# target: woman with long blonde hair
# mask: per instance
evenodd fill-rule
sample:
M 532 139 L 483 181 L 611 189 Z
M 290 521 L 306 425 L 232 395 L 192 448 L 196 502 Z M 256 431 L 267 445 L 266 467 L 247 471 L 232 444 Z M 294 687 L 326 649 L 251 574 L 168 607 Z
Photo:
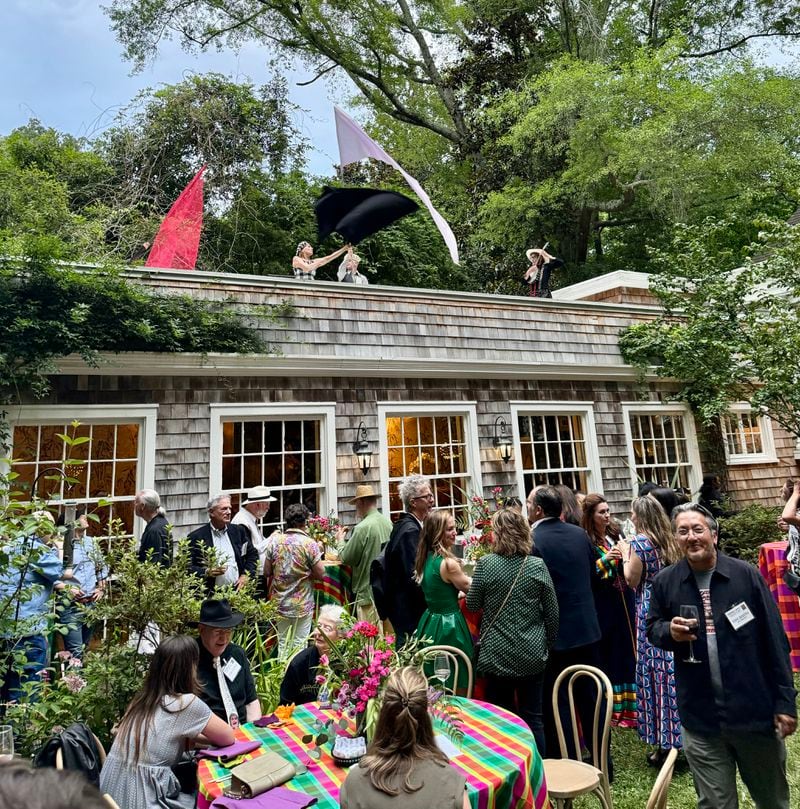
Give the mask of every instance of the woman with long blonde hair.
M 637 656 L 636 673 L 638 725 L 639 735 L 645 743 L 655 746 L 656 750 L 648 756 L 648 762 L 659 767 L 670 749 L 682 747 L 681 731 L 677 709 L 673 653 L 653 646 L 646 637 L 646 623 L 653 579 L 665 566 L 676 563 L 682 556 L 669 521 L 663 508 L 655 498 L 648 495 L 633 500 L 631 518 L 637 535 L 629 546 L 622 545 L 623 570 L 627 583 L 635 589 L 637 625 Z
M 417 551 L 415 574 L 425 597 L 427 608 L 420 620 L 416 633 L 418 637 L 431 638 L 434 645 L 448 645 L 461 649 L 471 658 L 473 650 L 472 638 L 468 626 L 459 606 L 459 592 L 468 592 L 472 581 L 464 572 L 459 561 L 454 556 L 452 550 L 456 535 L 455 522 L 452 514 L 447 509 L 431 512 L 423 523 Z M 455 687 L 466 688 L 468 676 L 464 666 L 459 672 L 459 682 L 454 684 L 452 679 L 445 684 L 451 688 Z
M 423 674 L 415 667 L 403 667 L 392 673 L 388 679 L 374 737 L 364 758 L 348 774 L 340 790 L 339 798 L 341 809 L 396 809 L 401 801 L 404 809 L 427 809 L 440 806 L 469 809 L 470 805 L 465 788 L 466 778 L 450 765 L 447 757 L 436 744 L 428 708 L 428 684 Z
M 635 658 L 636 648 L 635 625 L 635 598 L 624 577 L 622 561 L 622 547 L 619 541 L 621 532 L 611 514 L 607 500 L 601 494 L 591 493 L 584 498 L 582 526 L 589 536 L 595 551 L 595 575 L 592 583 L 595 605 L 601 632 L 599 647 L 600 667 L 611 681 L 614 691 L 614 704 L 612 724 L 634 728 L 637 723 L 635 685 Z

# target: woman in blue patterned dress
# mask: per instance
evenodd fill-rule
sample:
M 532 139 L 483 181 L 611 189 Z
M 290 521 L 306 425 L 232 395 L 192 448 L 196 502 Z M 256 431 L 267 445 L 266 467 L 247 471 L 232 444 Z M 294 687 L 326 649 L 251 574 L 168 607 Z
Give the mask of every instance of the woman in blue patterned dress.
M 664 566 L 675 563 L 682 557 L 664 509 L 650 495 L 633 500 L 631 518 L 636 531 L 635 539 L 627 547 L 623 547 L 623 570 L 628 585 L 635 589 L 636 604 L 637 646 L 636 684 L 639 735 L 645 743 L 658 748 L 647 757 L 652 766 L 660 766 L 670 749 L 682 747 L 681 731 L 676 699 L 673 653 L 652 646 L 646 636 L 646 620 L 649 608 L 653 578 Z

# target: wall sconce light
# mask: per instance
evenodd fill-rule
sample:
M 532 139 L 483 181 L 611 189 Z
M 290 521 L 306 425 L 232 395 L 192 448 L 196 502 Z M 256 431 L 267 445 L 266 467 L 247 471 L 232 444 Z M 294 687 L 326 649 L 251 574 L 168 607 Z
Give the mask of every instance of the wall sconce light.
M 504 463 L 508 463 L 511 459 L 512 455 L 512 438 L 508 431 L 508 427 L 506 421 L 501 415 L 495 419 L 493 444 L 498 456 Z
M 352 445 L 352 450 L 356 458 L 357 465 L 359 466 L 364 476 L 366 476 L 371 466 L 372 456 L 369 443 L 367 439 L 367 432 L 365 424 L 362 420 L 356 430 L 356 438 Z

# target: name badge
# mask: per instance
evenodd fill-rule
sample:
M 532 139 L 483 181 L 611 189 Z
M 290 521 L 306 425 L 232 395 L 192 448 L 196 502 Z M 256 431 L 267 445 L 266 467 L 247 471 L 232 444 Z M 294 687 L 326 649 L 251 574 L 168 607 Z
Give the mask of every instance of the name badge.
M 742 627 L 754 620 L 754 616 L 745 602 L 741 602 L 730 609 L 725 614 L 733 628 L 738 631 Z
M 241 670 L 241 666 L 234 658 L 230 658 L 225 664 L 222 669 L 225 676 L 230 682 L 233 682 Z

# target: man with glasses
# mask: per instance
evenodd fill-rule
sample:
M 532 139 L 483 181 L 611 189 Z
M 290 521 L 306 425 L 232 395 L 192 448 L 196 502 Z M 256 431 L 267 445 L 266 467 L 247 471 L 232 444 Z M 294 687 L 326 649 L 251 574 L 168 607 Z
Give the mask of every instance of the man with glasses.
M 257 696 L 249 662 L 243 649 L 231 642 L 232 630 L 242 622 L 243 614 L 232 611 L 228 601 L 209 599 L 202 603 L 198 625 L 199 637 L 199 648 L 198 677 L 201 688 L 200 697 L 214 713 L 235 728 L 246 722 L 251 722 L 261 717 L 261 707 Z
M 396 636 L 397 649 L 403 645 L 407 637 L 415 631 L 420 619 L 426 608 L 426 604 L 422 591 L 414 577 L 414 568 L 421 529 L 424 520 L 434 505 L 434 497 L 429 480 L 421 476 L 410 476 L 399 486 L 399 494 L 405 510 L 394 526 L 385 550 L 385 581 L 384 586 L 387 615 Z
M 646 635 L 655 646 L 674 652 L 678 709 L 683 729 L 684 749 L 692 772 L 700 809 L 734 809 L 739 806 L 735 777 L 737 768 L 758 809 L 789 809 L 790 803 L 786 772 L 785 738 L 796 730 L 796 707 L 788 643 L 777 607 L 756 567 L 717 552 L 718 524 L 709 511 L 691 502 L 674 508 L 671 524 L 686 558 L 665 569 L 654 578 Z

